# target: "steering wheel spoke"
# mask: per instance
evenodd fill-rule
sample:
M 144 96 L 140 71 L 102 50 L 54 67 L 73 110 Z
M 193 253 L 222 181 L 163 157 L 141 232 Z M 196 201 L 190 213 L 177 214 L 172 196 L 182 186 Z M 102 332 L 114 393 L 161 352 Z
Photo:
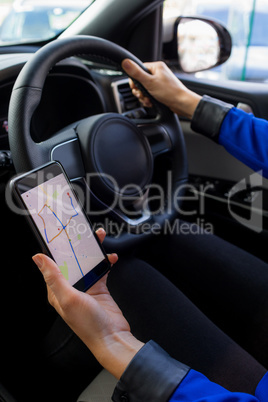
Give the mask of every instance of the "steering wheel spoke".
M 169 135 L 167 131 L 164 126 L 159 125 L 155 124 L 141 124 L 143 125 L 139 125 L 139 127 L 147 138 L 151 148 L 153 156 L 155 157 L 161 154 L 171 151 L 172 147 L 172 143 Z
M 78 137 L 74 131 L 70 129 L 65 131 L 63 136 L 60 141 L 57 141 L 58 136 L 55 137 L 53 144 L 50 144 L 50 159 L 60 162 L 64 168 L 70 180 L 73 180 L 85 177 L 85 171 L 82 158 Z
M 39 164 L 44 164 L 50 161 L 59 161 L 64 168 L 69 178 L 72 180 L 85 176 L 85 172 L 82 159 L 78 138 L 76 134 L 75 128 L 69 127 L 55 134 L 50 138 L 46 140 L 39 143 L 35 143 L 32 139 L 31 142 L 32 148 L 36 150 L 39 155 Z

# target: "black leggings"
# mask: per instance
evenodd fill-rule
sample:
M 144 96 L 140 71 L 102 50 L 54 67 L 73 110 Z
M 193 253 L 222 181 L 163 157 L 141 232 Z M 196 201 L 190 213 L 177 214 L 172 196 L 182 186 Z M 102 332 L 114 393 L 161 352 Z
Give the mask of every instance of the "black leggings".
M 150 263 L 171 279 L 173 283 L 142 260 L 132 258 L 120 261 L 110 273 L 108 283 L 110 291 L 129 322 L 134 335 L 144 342 L 153 339 L 176 359 L 203 373 L 210 379 L 230 390 L 250 393 L 254 394 L 257 384 L 268 369 L 268 266 L 253 256 L 212 235 L 190 235 L 184 236 L 166 236 L 155 240 L 149 248 Z
M 165 349 L 171 356 L 206 375 L 209 379 L 232 391 L 254 393 L 256 386 L 268 369 L 268 265 L 249 254 L 212 235 L 194 234 L 175 236 L 157 236 L 151 243 L 146 245 L 146 250 L 138 256 L 121 257 L 110 273 L 108 279 L 108 288 L 129 322 L 133 333 L 137 338 L 145 342 L 152 339 Z M 50 389 L 59 390 L 60 395 L 53 391 L 55 401 L 62 399 L 64 390 L 64 400 L 68 402 L 75 400 L 72 385 L 76 383 L 78 395 L 96 375 L 100 368 L 89 351 L 64 323 L 58 318 L 46 340 L 46 358 L 43 365 L 48 385 L 43 400 L 52 400 Z M 39 388 L 38 378 L 42 378 L 38 370 L 36 382 Z

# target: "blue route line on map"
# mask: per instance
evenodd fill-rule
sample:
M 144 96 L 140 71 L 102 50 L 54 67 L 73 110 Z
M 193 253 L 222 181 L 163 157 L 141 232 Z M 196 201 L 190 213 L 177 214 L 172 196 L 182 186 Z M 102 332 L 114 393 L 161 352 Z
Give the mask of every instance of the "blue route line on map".
M 73 204 L 72 197 L 69 195 L 70 200 L 71 204 L 71 205 L 76 213 L 76 215 L 72 216 L 72 218 L 78 216 L 78 213 L 75 208 Z
M 71 240 L 68 235 L 66 231 L 66 229 L 67 225 L 63 225 L 63 224 L 59 218 L 53 210 L 49 208 L 50 210 L 61 225 L 67 236 L 69 245 L 70 245 L 72 251 L 82 276 L 84 276 L 84 275 L 77 257 L 73 247 L 72 244 Z M 79 215 L 73 204 L 73 201 L 71 196 L 70 196 L 68 192 L 67 195 L 69 196 L 72 208 L 73 208 L 76 213 L 76 214 L 71 217 L 70 219 L 71 219 Z M 50 242 L 48 238 L 46 229 L 44 220 L 44 230 L 47 243 L 49 244 Z M 45 206 L 49 207 L 46 205 L 45 205 Z

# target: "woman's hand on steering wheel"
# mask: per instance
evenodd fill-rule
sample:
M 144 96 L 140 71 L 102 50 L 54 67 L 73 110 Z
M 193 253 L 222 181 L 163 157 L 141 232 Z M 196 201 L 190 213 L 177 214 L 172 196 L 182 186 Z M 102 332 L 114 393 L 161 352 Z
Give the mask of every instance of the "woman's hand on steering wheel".
M 162 62 L 144 63 L 144 65 L 152 74 L 148 74 L 134 62 L 129 59 L 125 59 L 122 63 L 122 67 L 128 75 L 136 81 L 140 82 L 144 87 L 152 96 L 154 98 L 165 105 L 170 108 L 172 112 L 178 114 L 176 115 L 187 117 L 191 119 L 198 104 L 202 97 L 186 88 L 182 82 L 178 80 L 166 64 Z M 134 95 L 138 98 L 145 107 L 151 107 L 152 105 L 150 99 L 144 95 L 140 89 L 135 84 L 131 79 L 130 81 L 130 86 Z

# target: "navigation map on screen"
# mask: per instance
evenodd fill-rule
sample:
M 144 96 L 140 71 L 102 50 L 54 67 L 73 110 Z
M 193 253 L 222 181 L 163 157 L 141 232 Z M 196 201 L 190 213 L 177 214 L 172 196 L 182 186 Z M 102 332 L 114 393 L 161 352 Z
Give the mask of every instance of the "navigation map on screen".
M 66 279 L 73 285 L 97 265 L 104 260 L 104 256 L 78 203 L 63 174 L 61 174 L 22 194 L 22 197 L 32 216 L 52 255 Z

